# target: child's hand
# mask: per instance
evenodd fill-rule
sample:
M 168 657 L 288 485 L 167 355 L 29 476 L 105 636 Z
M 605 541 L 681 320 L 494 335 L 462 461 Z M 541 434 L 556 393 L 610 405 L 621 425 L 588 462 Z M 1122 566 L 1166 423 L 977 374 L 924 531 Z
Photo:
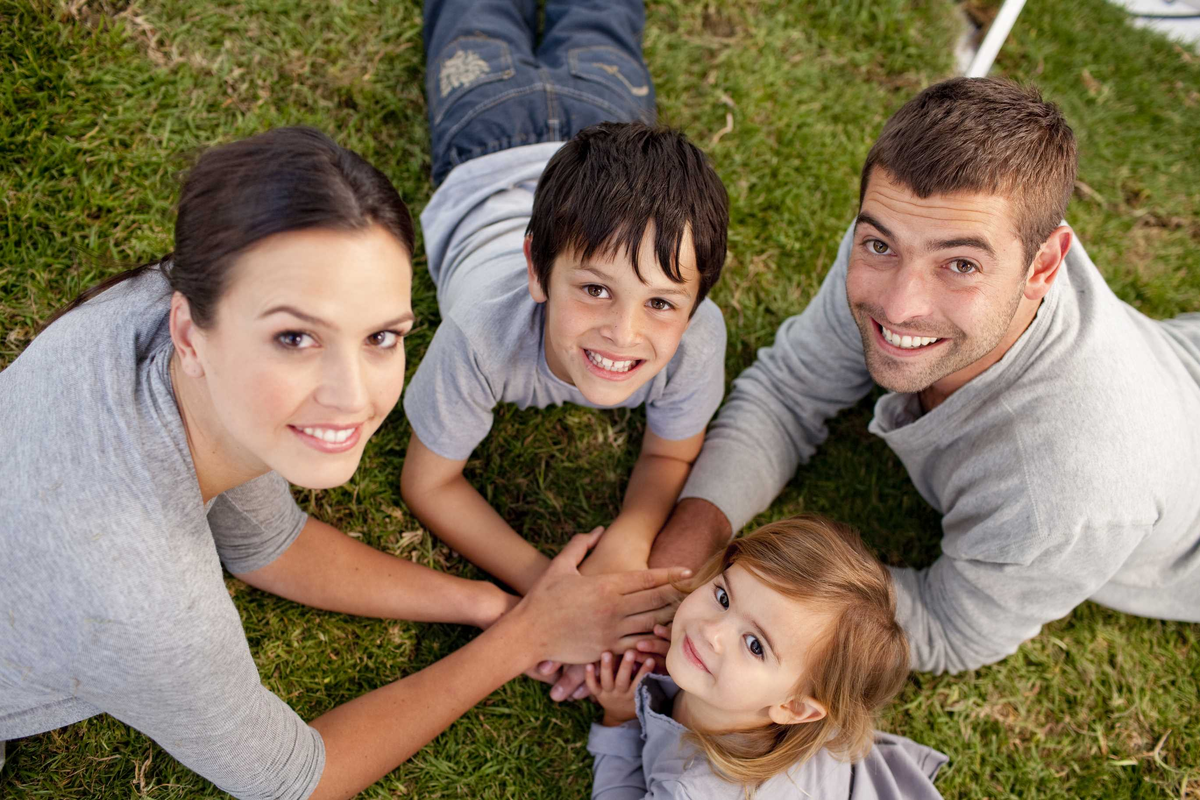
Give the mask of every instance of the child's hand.
M 635 675 L 632 674 L 635 660 L 633 651 L 626 651 L 615 676 L 613 672 L 613 656 L 609 651 L 602 654 L 598 676 L 595 664 L 588 664 L 586 670 L 586 680 L 588 688 L 604 709 L 604 716 L 602 722 L 603 726 L 617 726 L 636 717 L 635 700 L 635 689 L 641 681 L 654 667 L 654 659 L 647 659 Z

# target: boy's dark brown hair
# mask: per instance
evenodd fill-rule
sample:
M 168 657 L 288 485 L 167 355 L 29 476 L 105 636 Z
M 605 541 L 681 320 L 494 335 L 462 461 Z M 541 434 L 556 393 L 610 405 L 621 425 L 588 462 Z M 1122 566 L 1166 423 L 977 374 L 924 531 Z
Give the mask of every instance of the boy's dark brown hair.
M 873 170 L 878 167 L 920 197 L 961 192 L 1000 194 L 1008 198 L 1014 210 L 1017 233 L 1022 242 L 1025 264 L 1030 264 L 1040 248 L 1065 215 L 1076 177 L 1077 153 L 1074 134 L 1057 106 L 1044 100 L 1036 87 L 990 78 L 955 78 L 933 85 L 908 102 L 890 118 L 867 156 L 860 182 L 860 208 Z
M 649 224 L 654 223 L 654 248 L 660 267 L 671 280 L 682 283 L 679 262 L 684 236 L 690 230 L 700 281 L 695 308 L 719 278 L 725 259 L 728 221 L 728 199 L 724 186 L 706 156 L 680 132 L 665 127 L 633 123 L 601 123 L 582 130 L 554 154 L 539 180 L 527 233 L 531 240 L 531 259 L 540 285 L 547 291 L 553 263 L 559 254 L 574 249 L 583 259 L 624 250 L 641 280 L 638 251 Z

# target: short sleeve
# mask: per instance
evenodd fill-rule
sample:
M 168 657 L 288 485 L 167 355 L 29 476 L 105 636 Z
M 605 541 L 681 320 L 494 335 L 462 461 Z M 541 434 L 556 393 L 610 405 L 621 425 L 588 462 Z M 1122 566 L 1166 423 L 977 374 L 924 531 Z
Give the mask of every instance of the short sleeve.
M 466 460 L 491 429 L 493 421 L 493 409 L 498 400 L 479 364 L 468 337 L 453 319 L 446 317 L 436 331 L 432 342 L 405 393 L 404 411 L 415 434 L 426 447 L 444 458 L 457 461 Z
M 724 366 L 726 343 L 726 328 L 721 311 L 711 300 L 705 299 L 697 310 L 668 369 L 668 380 L 662 395 L 647 403 L 647 423 L 650 430 L 659 437 L 670 440 L 685 439 L 704 431 L 720 404 L 724 394 L 725 380 Z
M 307 514 L 299 508 L 292 496 L 287 481 L 275 471 L 222 493 L 216 498 L 208 512 L 208 521 L 221 561 L 232 574 L 243 574 L 262 568 L 276 559 L 292 544 L 307 522 Z

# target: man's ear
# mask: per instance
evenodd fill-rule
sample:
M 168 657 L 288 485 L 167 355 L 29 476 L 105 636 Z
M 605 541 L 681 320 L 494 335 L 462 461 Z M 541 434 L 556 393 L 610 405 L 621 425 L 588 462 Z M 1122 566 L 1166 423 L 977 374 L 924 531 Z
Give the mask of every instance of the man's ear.
M 531 255 L 531 235 L 526 234 L 523 247 L 527 265 L 527 270 L 528 286 L 531 297 L 539 304 L 546 302 L 548 298 L 547 294 L 538 278 L 537 272 L 534 266 Z
M 199 378 L 205 375 L 197 345 L 203 346 L 203 334 L 191 318 L 190 305 L 185 297 L 177 291 L 172 295 L 169 322 L 170 335 L 183 372 L 190 377 Z
M 1030 300 L 1039 301 L 1048 293 L 1058 273 L 1073 240 L 1073 232 L 1068 225 L 1060 225 L 1050 235 L 1040 248 L 1030 267 L 1024 290 L 1024 297 Z
M 827 716 L 827 710 L 823 704 L 810 697 L 804 696 L 769 708 L 768 715 L 774 723 L 782 725 L 789 725 L 815 722 Z

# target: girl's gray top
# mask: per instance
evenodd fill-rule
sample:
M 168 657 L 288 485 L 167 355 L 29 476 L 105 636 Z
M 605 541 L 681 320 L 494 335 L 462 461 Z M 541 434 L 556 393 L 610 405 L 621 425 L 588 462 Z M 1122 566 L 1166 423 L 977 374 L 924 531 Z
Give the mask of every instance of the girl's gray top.
M 167 368 L 173 351 L 167 327 L 170 289 L 161 271 L 152 269 L 101 294 L 51 325 L 0 376 L 0 732 L 0 740 L 29 736 L 105 712 L 146 734 L 182 763 L 238 798 L 305 798 L 315 789 L 325 762 L 321 736 L 262 684 L 220 566 L 239 574 L 265 566 L 287 549 L 308 519 L 291 498 L 287 483 L 274 472 L 220 495 L 204 506 Z
M 671 718 L 671 708 L 679 687 L 668 677 L 649 674 L 636 691 L 637 719 L 613 728 L 593 724 L 587 748 L 595 757 L 593 799 L 604 800 L 738 800 L 746 796 L 743 787 L 717 776 L 702 752 L 682 740 L 688 729 Z M 763 783 L 753 796 L 758 800 L 809 798 L 829 800 L 938 800 L 941 796 L 932 783 L 938 771 L 949 759 L 942 753 L 899 736 L 877 733 L 874 746 L 863 760 L 852 763 L 838 760 L 825 749 L 805 762 Z

